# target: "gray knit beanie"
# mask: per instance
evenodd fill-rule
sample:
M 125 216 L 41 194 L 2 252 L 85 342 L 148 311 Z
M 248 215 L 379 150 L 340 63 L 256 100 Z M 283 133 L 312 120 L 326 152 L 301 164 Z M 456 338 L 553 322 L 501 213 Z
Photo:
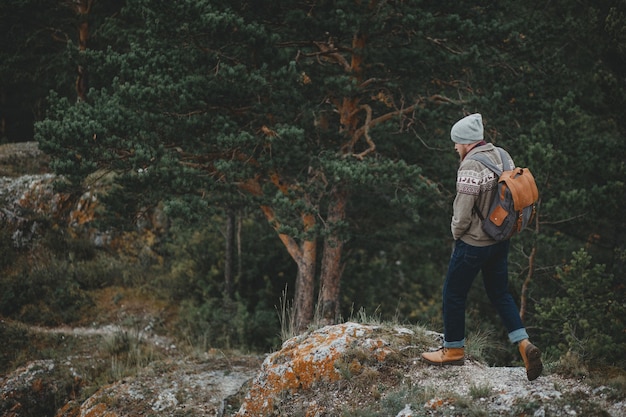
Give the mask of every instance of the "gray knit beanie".
M 481 114 L 477 113 L 465 117 L 454 124 L 451 130 L 451 138 L 455 143 L 464 144 L 468 144 L 483 140 L 483 126 Z

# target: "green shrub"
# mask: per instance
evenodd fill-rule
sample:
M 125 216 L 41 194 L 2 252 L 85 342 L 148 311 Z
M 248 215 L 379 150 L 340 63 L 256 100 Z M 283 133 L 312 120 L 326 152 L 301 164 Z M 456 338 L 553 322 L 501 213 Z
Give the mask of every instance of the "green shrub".
M 556 270 L 556 278 L 563 291 L 555 297 L 546 298 L 538 307 L 537 319 L 540 326 L 546 330 L 542 338 L 542 343 L 549 349 L 556 349 L 561 356 L 569 352 L 573 352 L 584 361 L 626 366 L 626 360 L 622 354 L 626 349 L 626 321 L 626 305 L 624 291 L 612 274 L 607 273 L 603 264 L 592 265 L 590 255 L 583 250 L 574 253 L 570 263 Z
M 29 344 L 28 337 L 27 339 L 28 333 L 24 326 L 18 325 L 8 321 L 0 320 L 0 340 L 2 340 L 2 354 L 0 354 L 0 375 L 3 375 L 14 367 L 14 362 L 18 356 Z
M 13 264 L 17 255 L 16 251 L 17 252 L 12 243 L 12 239 L 10 230 L 6 227 L 0 227 L 0 270 L 4 270 L 9 267 Z
M 11 270 L 0 277 L 0 314 L 12 318 L 30 323 L 49 325 L 71 322 L 80 319 L 82 309 L 91 304 L 91 300 L 76 281 L 71 265 L 66 261 L 52 257 L 42 249 L 39 254 L 19 258 Z
M 277 312 L 273 309 L 265 308 L 261 302 L 250 316 L 246 325 L 247 329 L 245 339 L 247 347 L 260 351 L 265 352 L 272 350 L 281 345 L 280 326 Z
M 183 301 L 180 309 L 177 328 L 181 331 L 181 336 L 193 345 L 203 349 L 214 348 L 234 348 L 244 346 L 246 341 L 245 331 L 249 316 L 243 303 L 226 299 L 211 298 L 202 303 L 195 303 L 189 300 Z

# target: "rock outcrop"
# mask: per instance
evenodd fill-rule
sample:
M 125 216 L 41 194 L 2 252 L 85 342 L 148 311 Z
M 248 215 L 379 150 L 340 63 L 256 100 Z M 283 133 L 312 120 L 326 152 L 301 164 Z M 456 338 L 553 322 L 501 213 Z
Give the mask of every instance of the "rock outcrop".
M 405 417 L 431 415 L 436 416 L 452 415 L 459 416 L 483 415 L 496 416 L 564 416 L 583 415 L 626 416 L 625 394 L 607 386 L 591 387 L 579 381 L 554 374 L 547 374 L 532 382 L 527 381 L 524 367 L 491 367 L 469 358 L 464 366 L 446 367 L 432 367 L 419 360 L 420 351 L 439 342 L 440 335 L 417 328 L 346 323 L 327 327 L 291 339 L 284 343 L 282 349 L 267 357 L 237 413 L 237 417 L 372 415 Z
M 297 336 L 284 343 L 281 350 L 269 356 L 264 362 L 259 374 L 254 381 L 237 416 L 265 416 L 272 415 L 276 409 L 280 409 L 284 398 L 296 396 L 301 393 L 316 391 L 325 386 L 336 386 L 342 379 L 363 373 L 366 367 L 380 368 L 392 357 L 396 357 L 397 353 L 392 346 L 390 339 L 405 338 L 408 333 L 405 328 L 382 332 L 380 327 L 362 325 L 354 323 L 346 323 L 335 326 L 328 326 L 308 334 Z M 303 405 L 305 415 L 316 415 L 326 408 L 315 400 Z
M 235 412 L 239 405 L 236 397 L 244 384 L 255 376 L 263 358 L 256 355 L 211 350 L 203 353 L 181 349 L 170 339 L 145 328 L 141 332 L 115 325 L 79 328 L 44 328 L 0 320 L 0 337 L 23 337 L 25 343 L 37 343 L 44 350 L 55 349 L 49 358 L 35 360 L 6 373 L 0 372 L 0 417 L 40 417 L 45 416 L 68 417 L 102 417 L 151 415 L 156 416 L 192 416 L 225 415 L 226 411 Z
M 3 416 L 30 416 L 38 398 L 71 391 L 70 400 L 58 409 L 55 417 L 114 417 L 148 415 L 178 416 L 236 416 L 240 417 L 365 415 L 406 417 L 429 416 L 610 416 L 617 417 L 626 416 L 626 394 L 607 377 L 605 385 L 592 386 L 578 379 L 566 378 L 547 371 L 535 381 L 528 382 L 523 367 L 491 367 L 469 358 L 463 366 L 447 367 L 431 367 L 419 361 L 419 353 L 428 346 L 436 346 L 438 335 L 418 327 L 346 323 L 325 327 L 291 338 L 281 348 L 264 359 L 254 356 L 212 351 L 202 355 L 188 356 L 174 348 L 162 349 L 161 356 L 147 364 L 137 372 L 100 388 L 85 400 L 75 356 L 62 363 L 46 360 L 34 362 L 0 378 L 0 410 Z M 54 374 L 65 375 L 64 382 L 54 381 Z
M 126 378 L 103 387 L 81 404 L 72 400 L 57 412 L 56 417 L 113 417 L 151 415 L 173 416 L 178 415 L 197 416 L 223 415 L 228 405 L 227 400 L 241 389 L 242 385 L 254 375 L 254 371 L 249 364 L 245 365 L 235 358 L 229 365 L 221 358 L 216 357 L 203 360 L 189 360 L 180 359 L 156 363 L 148 367 L 136 376 Z
M 0 221 L 9 228 L 13 245 L 16 249 L 26 247 L 45 232 L 45 223 L 50 223 L 60 226 L 71 236 L 85 239 L 97 247 L 106 247 L 138 259 L 145 264 L 157 263 L 161 261 L 153 250 L 167 226 L 167 219 L 160 206 L 147 211 L 137 218 L 135 230 L 126 232 L 98 229 L 92 225 L 97 216 L 100 204 L 98 196 L 106 190 L 106 186 L 96 182 L 86 187 L 82 195 L 77 196 L 55 190 L 55 183 L 63 180 L 48 170 L 48 157 L 39 150 L 36 142 L 19 143 L 0 145 Z

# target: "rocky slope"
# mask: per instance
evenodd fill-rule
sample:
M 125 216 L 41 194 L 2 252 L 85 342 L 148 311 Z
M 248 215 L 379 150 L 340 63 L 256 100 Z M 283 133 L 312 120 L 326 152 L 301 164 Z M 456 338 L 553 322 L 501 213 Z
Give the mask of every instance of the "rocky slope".
M 28 410 L 45 391 L 64 388 L 68 393 L 65 404 L 59 404 L 56 417 L 173 416 L 501 416 L 626 416 L 625 393 L 614 386 L 607 374 L 606 384 L 593 386 L 583 381 L 547 372 L 535 381 L 527 381 L 523 367 L 490 367 L 470 358 L 463 367 L 432 367 L 420 362 L 418 353 L 427 346 L 436 347 L 438 335 L 419 328 L 388 325 L 370 325 L 349 322 L 316 330 L 288 339 L 279 350 L 265 357 L 231 352 L 212 351 L 199 353 L 182 352 L 169 339 L 148 333 L 136 336 L 142 344 L 149 345 L 153 353 L 133 374 L 99 387 L 85 385 L 90 368 L 103 361 L 114 368 L 116 361 L 76 347 L 75 354 L 64 358 L 35 361 L 0 377 L 0 416 L 37 416 Z M 33 329 L 88 341 L 89 346 L 109 343 L 110 337 L 124 333 L 120 327 L 110 326 L 99 329 Z M 60 375 L 65 375 L 67 382 L 61 382 Z
M 422 362 L 418 354 L 429 344 L 437 343 L 439 335 L 416 328 L 346 323 L 320 329 L 311 333 L 293 338 L 284 343 L 282 349 L 267 358 L 249 390 L 237 416 L 301 415 L 306 416 L 372 415 L 391 416 L 453 415 L 457 416 L 500 415 L 566 416 L 573 415 L 626 415 L 626 405 L 621 394 L 606 386 L 593 388 L 581 382 L 551 374 L 546 375 L 533 382 L 528 382 L 523 367 L 490 367 L 471 359 L 462 367 L 432 367 Z

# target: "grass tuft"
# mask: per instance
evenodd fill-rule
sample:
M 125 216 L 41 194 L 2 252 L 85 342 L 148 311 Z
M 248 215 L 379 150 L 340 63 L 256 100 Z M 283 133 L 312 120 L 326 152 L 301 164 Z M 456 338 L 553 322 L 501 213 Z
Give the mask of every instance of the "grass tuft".
M 110 372 L 112 380 L 119 380 L 125 377 L 135 375 L 149 364 L 158 358 L 156 351 L 148 344 L 144 342 L 140 333 L 132 331 L 120 330 L 104 338 L 103 348 L 104 352 L 109 355 L 111 364 Z

